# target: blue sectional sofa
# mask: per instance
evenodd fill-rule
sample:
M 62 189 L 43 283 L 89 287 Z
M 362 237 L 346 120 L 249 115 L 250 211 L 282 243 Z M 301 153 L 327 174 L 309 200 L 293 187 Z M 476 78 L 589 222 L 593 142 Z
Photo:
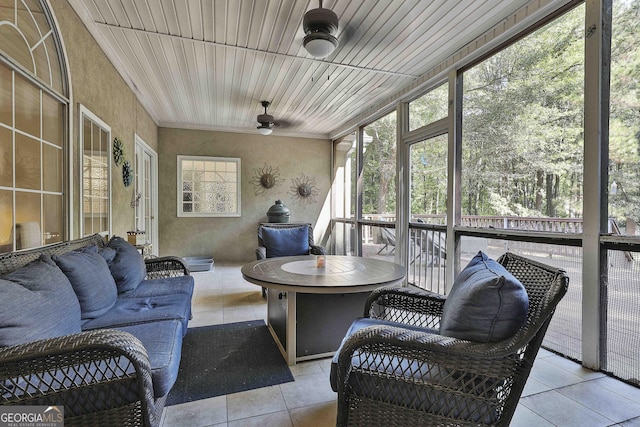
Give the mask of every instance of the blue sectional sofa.
M 65 425 L 104 425 L 155 426 L 159 424 L 166 398 L 176 379 L 180 362 L 182 342 L 190 317 L 194 282 L 185 262 L 179 257 L 166 257 L 144 260 L 134 247 L 122 238 L 114 237 L 106 244 L 100 234 L 40 248 L 0 255 L 0 405 L 60 405 L 64 407 Z

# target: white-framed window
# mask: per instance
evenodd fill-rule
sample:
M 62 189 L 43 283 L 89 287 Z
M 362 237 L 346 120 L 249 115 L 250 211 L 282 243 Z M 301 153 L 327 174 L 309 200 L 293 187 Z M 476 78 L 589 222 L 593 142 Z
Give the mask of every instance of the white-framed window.
M 108 125 L 87 109 L 81 104 L 80 109 L 80 146 L 82 150 L 81 160 L 82 182 L 82 192 L 81 197 L 82 209 L 81 234 L 85 236 L 97 233 L 111 235 L 111 229 L 111 161 L 111 129 Z
M 241 217 L 241 162 L 239 158 L 230 158 L 178 155 L 177 160 L 177 217 Z
M 0 131 L 0 253 L 37 247 L 62 241 L 67 237 L 69 228 L 68 163 L 68 125 L 69 103 L 67 95 L 66 75 L 60 42 L 46 2 L 5 2 L 0 6 Z

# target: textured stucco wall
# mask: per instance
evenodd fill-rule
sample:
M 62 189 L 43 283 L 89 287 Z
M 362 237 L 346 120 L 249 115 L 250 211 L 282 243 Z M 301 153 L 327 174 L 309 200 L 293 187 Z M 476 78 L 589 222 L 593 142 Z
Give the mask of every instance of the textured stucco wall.
M 172 254 L 181 256 L 212 255 L 215 261 L 250 261 L 255 259 L 255 248 L 257 244 L 256 230 L 258 223 L 267 221 L 266 212 L 278 198 L 291 210 L 291 222 L 311 222 L 316 228 L 315 232 L 316 242 L 320 239 L 327 226 L 329 217 L 328 200 L 331 170 L 331 142 L 327 140 L 281 137 L 277 136 L 277 131 L 270 136 L 209 131 L 160 128 L 158 132 L 159 148 L 159 249 L 160 255 Z M 237 157 L 241 159 L 241 170 L 242 216 L 233 218 L 177 218 L 177 155 L 195 155 L 225 157 Z M 315 203 L 308 203 L 290 195 L 293 180 L 304 175 L 314 180 L 318 191 Z M 280 184 L 260 194 L 256 194 L 256 188 L 250 181 L 265 164 L 279 170 Z
M 112 128 L 112 138 L 119 137 L 124 142 L 127 159 L 133 164 L 135 143 L 134 138 L 135 132 L 155 150 L 158 146 L 157 125 L 143 107 L 66 0 L 50 1 L 62 37 L 68 62 L 71 81 L 72 119 L 73 187 L 73 214 L 74 218 L 70 238 L 78 237 L 80 212 L 79 192 L 81 183 L 79 167 L 80 161 L 79 138 L 79 105 L 82 104 Z M 123 187 L 121 170 L 110 159 L 112 168 L 112 233 L 123 236 L 133 227 L 134 211 L 129 207 L 134 186 Z

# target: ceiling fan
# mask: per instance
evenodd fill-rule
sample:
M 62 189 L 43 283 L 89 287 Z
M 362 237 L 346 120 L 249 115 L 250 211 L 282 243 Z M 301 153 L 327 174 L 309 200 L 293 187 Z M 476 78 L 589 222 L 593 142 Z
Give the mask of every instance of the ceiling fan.
M 259 133 L 263 135 L 267 135 L 271 134 L 274 128 L 281 128 L 285 129 L 290 127 L 294 125 L 291 121 L 280 119 L 276 121 L 273 116 L 267 113 L 267 108 L 270 106 L 271 102 L 267 101 L 260 101 L 262 106 L 264 107 L 264 113 L 257 116 L 257 122 L 261 125 L 257 127 Z
M 303 45 L 308 52 L 315 58 L 324 58 L 333 52 L 338 45 L 338 40 L 334 35 L 338 28 L 338 17 L 332 10 L 322 8 L 322 0 L 319 0 L 319 8 L 310 10 L 305 13 L 303 20 L 303 28 L 305 35 Z
M 272 127 L 276 124 L 273 116 L 267 113 L 267 109 L 270 105 L 270 101 L 261 101 L 261 104 L 264 108 L 264 113 L 257 116 L 257 122 L 261 125 L 257 127 L 259 133 L 263 135 L 268 135 L 272 133 L 273 129 Z

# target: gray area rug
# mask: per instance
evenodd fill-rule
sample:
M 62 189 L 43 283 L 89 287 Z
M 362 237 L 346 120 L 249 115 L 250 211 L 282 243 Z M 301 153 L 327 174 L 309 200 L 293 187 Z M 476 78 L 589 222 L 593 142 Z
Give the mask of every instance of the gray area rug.
M 263 320 L 236 323 L 190 328 L 184 339 L 180 366 L 177 380 L 167 399 L 166 406 L 188 402 L 289 382 L 294 380 L 290 370 Z

